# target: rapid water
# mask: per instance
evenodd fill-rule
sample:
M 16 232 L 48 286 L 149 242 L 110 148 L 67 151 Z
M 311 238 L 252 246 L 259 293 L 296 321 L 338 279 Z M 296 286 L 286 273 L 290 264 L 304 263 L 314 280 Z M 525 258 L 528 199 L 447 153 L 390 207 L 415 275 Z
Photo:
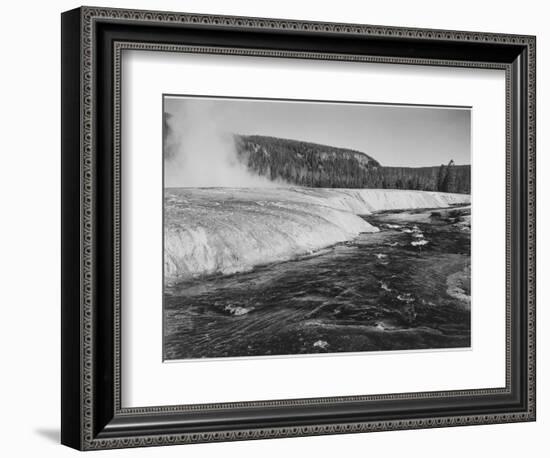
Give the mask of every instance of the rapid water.
M 302 354 L 407 349 L 465 347 L 470 346 L 470 257 L 469 208 L 444 209 L 449 206 L 469 203 L 469 196 L 396 190 L 252 189 L 168 189 L 165 196 L 165 272 L 169 273 L 165 288 L 165 359 Z M 399 208 L 417 208 L 403 212 Z
M 469 202 L 469 195 L 402 190 L 287 188 L 170 188 L 165 190 L 164 221 L 164 278 L 167 285 L 202 275 L 216 273 L 226 274 L 249 271 L 256 266 L 293 259 L 311 254 L 337 243 L 351 240 L 362 233 L 378 232 L 377 228 L 359 216 L 382 210 L 446 207 L 456 204 Z

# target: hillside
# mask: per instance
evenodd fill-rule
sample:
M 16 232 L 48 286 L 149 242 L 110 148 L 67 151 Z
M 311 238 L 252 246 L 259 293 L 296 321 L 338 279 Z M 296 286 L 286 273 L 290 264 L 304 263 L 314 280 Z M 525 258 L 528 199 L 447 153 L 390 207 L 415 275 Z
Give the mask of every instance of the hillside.
M 312 187 L 355 188 L 406 189 L 463 193 L 470 193 L 470 165 L 454 165 L 453 160 L 446 165 L 416 168 L 410 167 L 385 167 L 372 157 L 360 151 L 294 140 L 255 135 L 249 136 L 235 135 L 234 139 L 239 160 L 256 173 L 274 180 L 279 180 L 296 185 Z
M 239 159 L 255 172 L 274 180 L 280 179 L 286 182 L 302 186 L 319 187 L 335 187 L 362 188 L 374 170 L 380 167 L 379 163 L 371 157 L 359 151 L 300 141 L 254 135 L 256 136 L 235 136 L 236 147 Z

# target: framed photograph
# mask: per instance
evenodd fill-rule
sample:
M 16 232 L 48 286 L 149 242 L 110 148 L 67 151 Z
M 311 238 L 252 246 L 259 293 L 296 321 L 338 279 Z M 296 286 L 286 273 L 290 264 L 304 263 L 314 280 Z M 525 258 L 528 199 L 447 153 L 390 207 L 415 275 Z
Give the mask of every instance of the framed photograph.
M 529 36 L 82 7 L 62 14 L 62 444 L 84 450 L 528 421 L 535 421 L 535 37 Z

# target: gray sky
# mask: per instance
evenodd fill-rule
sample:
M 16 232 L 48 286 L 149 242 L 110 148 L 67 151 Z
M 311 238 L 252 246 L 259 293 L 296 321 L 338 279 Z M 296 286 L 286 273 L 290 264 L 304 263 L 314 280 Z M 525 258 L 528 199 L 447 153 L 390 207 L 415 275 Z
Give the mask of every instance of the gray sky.
M 203 125 L 201 136 L 210 130 L 225 133 L 258 134 L 313 142 L 362 151 L 387 166 L 430 166 L 448 163 L 451 158 L 458 164 L 470 164 L 471 111 L 467 108 L 447 108 L 316 102 L 296 102 L 261 99 L 257 100 L 166 96 L 165 101 L 165 112 L 172 114 L 181 122 L 191 118 L 193 126 Z M 191 128 L 186 135 L 197 132 L 196 128 Z

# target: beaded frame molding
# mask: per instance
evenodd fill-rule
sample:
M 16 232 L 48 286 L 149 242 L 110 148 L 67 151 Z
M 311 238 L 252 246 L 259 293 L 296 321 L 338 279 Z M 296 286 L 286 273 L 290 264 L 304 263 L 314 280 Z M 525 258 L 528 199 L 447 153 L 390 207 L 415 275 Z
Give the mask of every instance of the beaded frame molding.
M 62 444 L 84 450 L 375 431 L 528 421 L 535 419 L 535 37 L 530 36 L 237 17 L 83 7 L 62 14 Z M 133 408 L 121 407 L 120 294 L 120 159 L 121 55 L 124 50 L 219 54 L 419 65 L 503 69 L 506 76 L 506 384 L 504 388 L 359 396 Z

